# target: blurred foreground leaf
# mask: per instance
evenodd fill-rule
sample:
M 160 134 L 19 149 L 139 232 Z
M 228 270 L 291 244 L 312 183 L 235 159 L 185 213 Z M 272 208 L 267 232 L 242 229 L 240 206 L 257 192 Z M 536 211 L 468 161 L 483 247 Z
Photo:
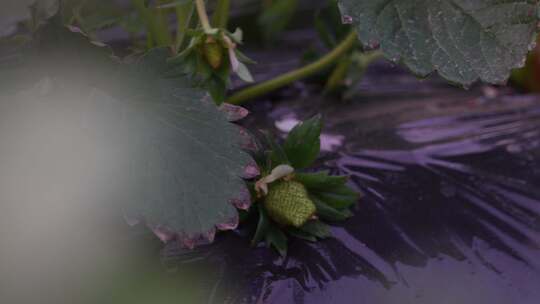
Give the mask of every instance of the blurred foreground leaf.
M 91 43 L 77 28 L 66 28 L 56 18 L 39 30 L 32 41 L 16 48 L 4 47 L 0 50 L 0 113 L 3 126 L 0 136 L 3 152 L 0 164 L 2 171 L 2 188 L 9 190 L 0 194 L 4 207 L 18 201 L 41 206 L 49 200 L 53 201 L 51 189 L 61 184 L 72 185 L 54 194 L 57 201 L 74 202 L 87 199 L 86 203 L 118 204 L 129 219 L 144 222 L 164 241 L 180 239 L 187 248 L 202 242 L 211 242 L 217 229 L 234 229 L 239 221 L 235 206 L 245 207 L 250 204 L 249 194 L 242 178 L 245 168 L 253 161 L 241 148 L 242 138 L 238 128 L 227 121 L 205 92 L 192 86 L 189 80 L 167 63 L 168 50 L 162 49 L 153 50 L 135 62 L 128 64 L 112 56 L 108 48 Z M 85 181 L 93 174 L 104 185 L 99 199 L 92 195 L 75 194 L 68 196 L 63 194 L 73 191 L 84 192 L 91 188 Z M 18 185 L 10 171 L 25 177 L 25 191 L 20 187 L 8 189 L 8 185 Z M 93 171 L 96 166 L 105 167 L 102 171 Z M 53 174 L 65 170 L 66 174 Z

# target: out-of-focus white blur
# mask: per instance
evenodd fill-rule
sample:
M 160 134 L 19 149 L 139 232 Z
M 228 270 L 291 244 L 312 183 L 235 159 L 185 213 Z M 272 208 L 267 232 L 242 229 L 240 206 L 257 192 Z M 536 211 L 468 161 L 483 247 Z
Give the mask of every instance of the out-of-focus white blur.
M 61 83 L 51 84 L 51 80 L 44 80 L 31 89 L 9 97 L 3 95 L 0 99 L 0 296 L 0 303 L 27 303 L 62 300 L 78 294 L 76 290 L 88 284 L 87 278 L 98 269 L 108 269 L 122 251 L 112 236 L 114 212 L 115 194 L 121 189 L 119 164 L 121 159 L 109 142 L 103 141 L 92 125 L 99 121 L 98 112 L 87 110 L 88 95 L 81 94 L 78 101 L 76 91 L 63 87 Z M 58 95 L 54 90 L 68 91 Z
M 183 271 L 175 275 L 167 274 L 160 267 L 157 253 L 145 260 L 139 260 L 139 250 L 145 251 L 146 246 L 134 249 L 126 236 L 127 225 L 123 220 L 120 204 L 128 198 L 129 155 L 133 153 L 124 141 L 126 131 L 121 122 L 124 113 L 115 99 L 102 92 L 79 83 L 74 84 L 62 79 L 46 78 L 20 92 L 10 95 L 0 93 L 0 303 L 44 304 L 81 303 L 141 304 L 146 303 L 201 303 L 192 296 L 197 293 L 205 297 L 203 289 L 194 287 L 192 276 Z M 142 264 L 159 265 L 150 270 Z M 200 271 L 196 271 L 197 275 L 205 275 Z
M 112 303 L 116 304 L 161 303 L 200 303 L 191 296 L 199 289 L 194 286 L 192 276 L 181 271 L 178 275 L 162 274 L 157 254 L 145 260 L 140 260 L 139 251 L 147 247 L 133 249 L 132 243 L 126 241 L 126 227 L 120 207 L 130 194 L 128 188 L 130 154 L 135 153 L 125 143 L 126 129 L 120 119 L 126 115 L 115 99 L 100 91 L 84 84 L 85 70 L 79 76 L 71 70 L 74 79 L 44 78 L 35 83 L 35 79 L 8 79 L 14 88 L 0 91 L 0 304 L 15 304 Z M 0 26 L 24 19 L 31 0 L 2 0 L 0 12 Z M 59 62 L 49 64 L 50 69 L 70 68 Z M 192 283 L 187 288 L 184 279 L 189 278 Z M 14 93 L 19 87 L 19 81 L 24 90 Z

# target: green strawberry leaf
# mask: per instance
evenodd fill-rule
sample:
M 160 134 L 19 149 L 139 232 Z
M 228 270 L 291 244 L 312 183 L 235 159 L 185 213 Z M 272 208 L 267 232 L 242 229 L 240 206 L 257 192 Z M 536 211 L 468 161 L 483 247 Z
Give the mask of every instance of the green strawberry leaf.
M 296 169 L 301 169 L 309 167 L 314 162 L 318 156 L 320 151 L 320 135 L 322 127 L 321 116 L 318 115 L 310 119 L 300 123 L 291 130 L 286 139 L 283 145 L 283 149 L 285 152 L 291 165 Z
M 24 145 L 17 141 L 13 142 L 12 151 L 20 151 L 19 155 L 13 155 L 13 166 L 22 156 L 52 150 L 61 150 L 43 161 L 43 167 L 72 159 L 81 159 L 77 166 L 70 166 L 74 170 L 86 162 L 87 152 L 79 156 L 80 148 L 71 146 L 82 141 L 81 147 L 91 146 L 92 150 L 103 146 L 103 151 L 97 151 L 110 166 L 116 187 L 110 190 L 110 203 L 119 203 L 128 219 L 142 219 L 164 242 L 176 238 L 189 248 L 200 242 L 212 241 L 216 230 L 234 229 L 238 222 L 238 213 L 235 207 L 246 209 L 250 203 L 250 196 L 242 177 L 247 177 L 246 168 L 254 162 L 241 148 L 242 138 L 238 127 L 228 122 L 226 117 L 208 97 L 207 93 L 197 88 L 185 77 L 167 63 L 168 49 L 154 49 L 134 64 L 124 64 L 111 56 L 108 49 L 95 46 L 74 28 L 70 30 L 55 22 L 43 27 L 15 65 L 6 64 L 3 60 L 0 66 L 9 68 L 0 70 L 1 78 L 10 79 L 20 71 L 24 71 L 26 76 L 20 87 L 28 89 L 17 93 L 0 90 L 1 121 L 18 121 L 8 117 L 16 109 L 21 121 L 28 121 L 29 117 L 38 117 L 40 123 L 30 122 L 24 131 L 48 140 L 29 141 Z M 6 127 L 0 135 L 2 142 L 7 143 L 13 136 Z M 68 179 L 57 181 L 52 178 L 51 183 L 74 182 Z M 10 158 L 6 156 L 1 165 L 10 165 Z M 5 194 L 0 192 L 0 201 L 4 201 Z M 14 196 L 24 197 L 24 193 L 18 193 Z
M 301 230 L 297 228 L 291 228 L 287 230 L 288 234 L 296 238 L 310 242 L 316 242 L 317 240 L 317 238 L 313 235 L 307 232 Z
M 300 230 L 305 232 L 318 238 L 323 239 L 329 237 L 333 236 L 332 235 L 330 231 L 330 227 L 322 222 L 317 220 L 307 221 L 303 226 L 299 228 Z
M 132 215 L 142 215 L 152 226 L 161 226 L 181 234 L 187 245 L 202 234 L 211 234 L 216 229 L 231 229 L 236 227 L 238 219 L 234 206 L 244 209 L 250 204 L 250 195 L 242 178 L 245 168 L 253 161 L 240 147 L 242 139 L 238 128 L 228 122 L 226 118 L 201 90 L 192 88 L 180 77 L 167 76 L 166 50 L 157 50 L 147 55 L 138 65 L 134 65 L 127 73 L 132 77 L 129 87 L 132 91 L 128 101 L 136 106 L 131 118 L 126 121 L 132 135 L 132 141 L 140 144 L 134 149 L 141 152 L 134 161 L 132 169 L 135 173 L 137 194 L 129 200 L 127 207 Z
M 266 243 L 268 247 L 272 246 L 273 247 L 279 252 L 282 257 L 286 256 L 287 252 L 287 237 L 284 232 L 274 225 L 270 225 L 268 230 L 266 234 Z
M 346 185 L 348 178 L 347 176 L 332 176 L 326 171 L 320 171 L 322 172 L 310 173 L 299 173 L 295 174 L 295 179 L 303 184 L 308 190 L 315 203 L 324 204 L 317 207 L 318 215 L 325 216 L 330 220 L 339 221 L 347 218 L 349 214 L 341 214 L 342 211 L 356 203 L 361 196 L 361 194 L 353 190 Z
M 417 75 L 425 76 L 437 70 L 442 77 L 452 82 L 464 85 L 469 85 L 479 79 L 486 82 L 499 84 L 506 81 L 512 69 L 523 66 L 526 55 L 531 48 L 536 33 L 538 20 L 538 1 L 530 0 L 510 0 L 504 1 L 478 0 L 338 0 L 345 20 L 353 22 L 357 29 L 360 41 L 367 47 L 373 48 L 379 46 L 387 57 L 394 61 L 401 61 Z
M 331 176 L 328 171 L 319 171 L 321 172 L 309 173 L 295 173 L 295 179 L 303 184 L 308 190 L 313 191 L 320 191 L 332 189 L 332 188 L 341 186 L 346 184 L 348 177 L 346 176 Z
M 339 210 L 332 207 L 327 204 L 316 197 L 311 196 L 311 198 L 316 207 L 318 217 L 323 220 L 336 222 L 343 221 L 351 217 L 352 213 L 347 209 Z
M 212 97 L 212 98 L 217 105 L 221 105 L 226 99 L 227 88 L 227 84 L 218 78 L 214 76 L 209 79 L 205 85 L 207 89 Z
M 361 196 L 361 194 L 351 189 L 346 185 L 340 185 L 342 186 L 335 187 L 329 190 L 319 191 L 310 191 L 310 195 L 316 198 L 325 203 L 329 206 L 336 209 L 342 209 L 350 207 L 358 201 Z
M 288 164 L 289 162 L 287 155 L 282 146 L 277 143 L 272 136 L 272 135 L 265 131 L 264 135 L 265 143 L 268 147 L 269 151 L 266 151 L 267 157 L 266 164 L 261 164 L 260 163 L 261 167 L 265 167 L 265 168 L 268 173 L 275 167 L 282 164 Z
M 265 208 L 259 205 L 256 206 L 256 207 L 258 211 L 259 218 L 255 234 L 251 242 L 252 246 L 255 246 L 265 238 L 267 233 L 268 233 L 270 225 L 271 225 L 270 220 L 266 212 Z

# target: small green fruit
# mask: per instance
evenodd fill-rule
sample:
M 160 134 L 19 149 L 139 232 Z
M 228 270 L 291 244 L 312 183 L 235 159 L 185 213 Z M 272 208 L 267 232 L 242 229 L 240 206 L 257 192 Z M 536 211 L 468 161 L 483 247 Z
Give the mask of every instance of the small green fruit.
M 279 224 L 285 226 L 289 226 L 300 227 L 314 215 L 316 211 L 316 207 L 309 197 L 306 189 L 301 183 L 294 181 L 288 181 L 284 180 L 275 183 L 271 185 L 268 194 L 265 199 L 264 205 L 270 217 Z
M 224 52 L 222 45 L 213 39 L 208 39 L 203 46 L 203 53 L 209 65 L 214 69 L 218 69 L 221 67 L 223 59 L 223 50 Z

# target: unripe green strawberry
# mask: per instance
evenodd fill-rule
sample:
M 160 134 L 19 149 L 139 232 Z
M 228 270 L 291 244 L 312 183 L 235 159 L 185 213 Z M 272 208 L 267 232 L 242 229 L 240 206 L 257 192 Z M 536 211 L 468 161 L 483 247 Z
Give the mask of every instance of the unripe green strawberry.
M 209 38 L 207 40 L 203 46 L 203 53 L 208 63 L 213 69 L 217 69 L 221 66 L 223 59 L 223 49 L 222 45 L 213 39 Z
M 286 226 L 300 227 L 316 213 L 316 207 L 309 197 L 306 189 L 301 183 L 294 181 L 290 181 L 282 180 L 271 185 L 268 194 L 265 199 L 264 205 L 270 217 L 279 224 Z

